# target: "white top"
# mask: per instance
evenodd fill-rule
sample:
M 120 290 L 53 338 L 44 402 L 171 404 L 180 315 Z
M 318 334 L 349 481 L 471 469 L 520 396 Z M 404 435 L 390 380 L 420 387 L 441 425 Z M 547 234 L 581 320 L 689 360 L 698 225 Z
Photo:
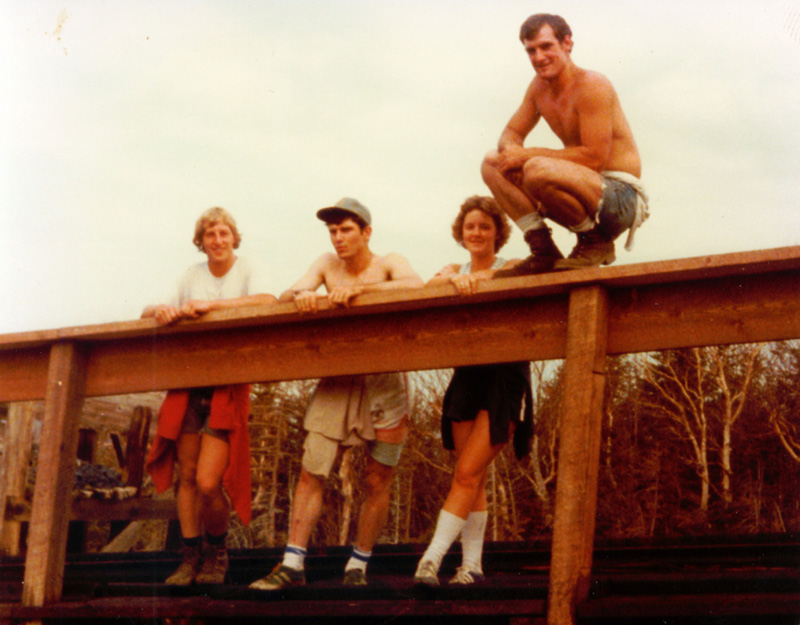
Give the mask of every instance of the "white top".
M 180 279 L 172 293 L 167 299 L 167 303 L 178 308 L 188 300 L 197 300 L 208 301 L 229 299 L 271 292 L 267 273 L 262 263 L 251 258 L 239 256 L 229 271 L 223 277 L 216 277 L 210 272 L 207 261 L 191 266 Z
M 459 274 L 467 274 L 471 273 L 471 261 L 470 261 L 460 266 L 459 270 Z M 498 269 L 502 267 L 507 261 L 503 258 L 498 256 L 492 265 L 492 269 Z

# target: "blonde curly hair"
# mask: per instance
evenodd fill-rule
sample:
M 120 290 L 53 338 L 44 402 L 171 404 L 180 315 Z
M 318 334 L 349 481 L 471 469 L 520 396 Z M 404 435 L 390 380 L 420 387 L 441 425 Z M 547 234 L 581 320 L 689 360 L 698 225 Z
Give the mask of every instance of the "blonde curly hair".
M 232 215 L 226 209 L 219 207 L 213 207 L 203 212 L 197 221 L 195 227 L 193 242 L 200 252 L 205 252 L 202 241 L 206 229 L 218 223 L 222 223 L 228 226 L 231 230 L 234 237 L 233 249 L 237 249 L 241 242 L 241 236 L 239 232 L 235 221 Z

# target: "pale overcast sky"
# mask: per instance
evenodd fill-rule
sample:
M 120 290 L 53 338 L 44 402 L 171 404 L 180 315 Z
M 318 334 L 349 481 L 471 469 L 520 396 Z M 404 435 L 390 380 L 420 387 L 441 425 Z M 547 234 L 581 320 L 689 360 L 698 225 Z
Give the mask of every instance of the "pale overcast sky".
M 261 257 L 271 270 L 275 294 L 289 287 L 330 244 L 315 210 L 349 194 L 373 210 L 373 251 L 404 253 L 426 280 L 445 264 L 467 257 L 449 236 L 450 222 L 466 196 L 488 193 L 479 175 L 479 164 L 518 105 L 534 73 L 517 38 L 520 23 L 533 12 L 561 13 L 573 28 L 575 63 L 607 75 L 616 87 L 640 148 L 653 215 L 637 234 L 634 252 L 617 251 L 620 264 L 796 245 L 800 234 L 800 5 L 797 0 L 552 1 L 545 3 L 510 0 L 157 0 L 3 0 L 0 16 L 0 205 L 2 212 L 0 333 L 129 320 L 171 286 L 186 267 L 205 258 L 191 246 L 194 221 L 204 209 L 220 204 L 233 213 L 245 238 L 239 253 Z M 559 145 L 543 123 L 529 136 L 527 145 Z M 509 259 L 528 253 L 517 230 L 502 254 Z M 575 238 L 559 229 L 556 241 L 568 252 Z

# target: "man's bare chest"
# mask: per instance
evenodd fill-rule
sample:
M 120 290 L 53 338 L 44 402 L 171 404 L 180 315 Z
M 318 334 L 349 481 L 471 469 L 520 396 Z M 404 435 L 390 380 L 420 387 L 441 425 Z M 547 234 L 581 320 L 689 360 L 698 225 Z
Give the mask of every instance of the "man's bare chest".
M 358 273 L 349 272 L 343 267 L 338 267 L 331 270 L 325 275 L 325 282 L 329 289 L 341 286 L 352 286 L 366 284 L 371 284 L 388 280 L 389 278 L 385 269 L 381 263 L 375 263 Z
M 566 145 L 576 145 L 580 143 L 579 122 L 579 114 L 572 98 L 565 96 L 557 98 L 551 97 L 543 97 L 537 100 L 537 107 L 540 114 L 551 129 L 561 140 Z

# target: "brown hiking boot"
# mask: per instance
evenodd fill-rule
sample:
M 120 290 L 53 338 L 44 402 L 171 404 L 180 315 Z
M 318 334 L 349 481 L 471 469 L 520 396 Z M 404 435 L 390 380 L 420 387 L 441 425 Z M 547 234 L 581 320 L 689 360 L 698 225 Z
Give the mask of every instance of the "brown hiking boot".
M 219 546 L 213 545 L 208 545 L 204 551 L 202 565 L 196 575 L 195 580 L 197 584 L 223 584 L 229 566 L 228 552 L 224 545 Z
M 555 263 L 559 260 L 563 259 L 563 255 L 553 241 L 550 228 L 546 227 L 527 231 L 524 236 L 532 254 L 518 264 L 508 269 L 499 270 L 494 273 L 493 278 L 515 277 L 542 273 L 552 271 Z
M 165 580 L 166 585 L 186 586 L 190 585 L 194 581 L 200 567 L 202 553 L 200 544 L 196 546 L 184 546 L 182 549 L 182 561 L 177 570 Z
M 616 261 L 614 241 L 603 233 L 596 226 L 589 231 L 578 234 L 578 241 L 568 258 L 556 261 L 554 266 L 554 270 L 566 270 L 608 265 Z

